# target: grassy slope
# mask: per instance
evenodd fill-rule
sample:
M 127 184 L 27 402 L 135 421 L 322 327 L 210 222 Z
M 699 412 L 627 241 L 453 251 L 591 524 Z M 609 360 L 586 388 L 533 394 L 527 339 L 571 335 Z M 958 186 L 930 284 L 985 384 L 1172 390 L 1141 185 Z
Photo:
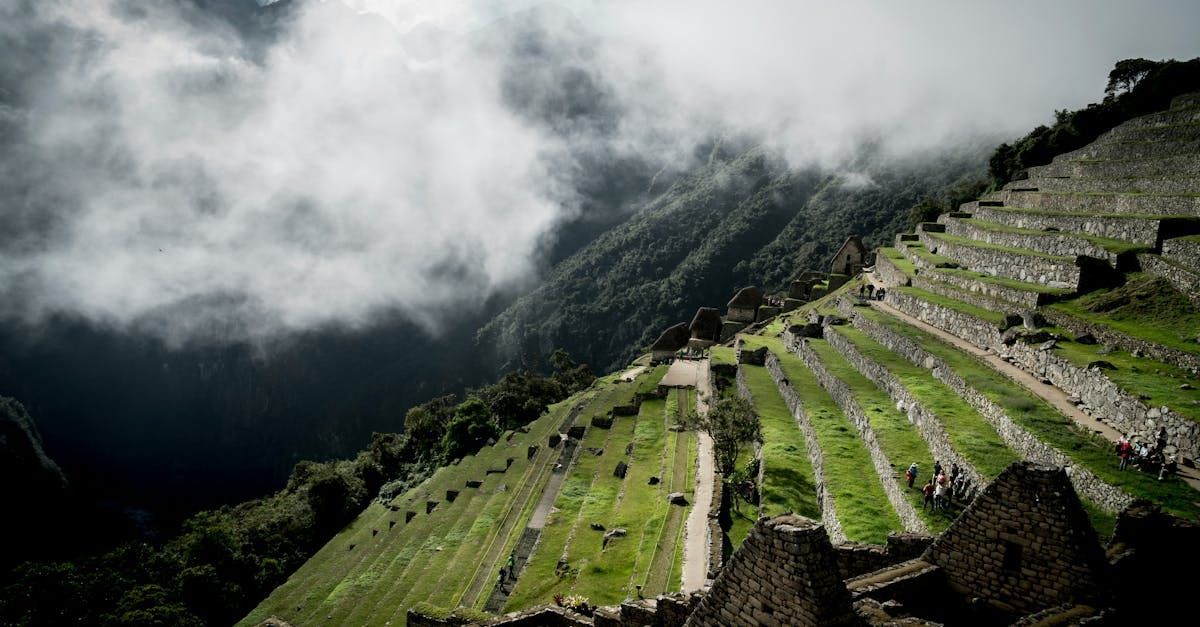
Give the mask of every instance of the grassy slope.
M 982 362 L 933 336 L 882 313 L 861 308 L 858 313 L 916 342 L 926 350 L 948 363 L 967 383 L 1004 408 L 1015 422 L 1045 442 L 1055 447 L 1104 480 L 1121 487 L 1133 495 L 1157 502 L 1169 511 L 1194 520 L 1200 515 L 1200 504 L 1195 491 L 1180 481 L 1158 482 L 1155 477 L 1144 473 L 1120 471 L 1110 444 L 1103 439 L 1086 433 L 1076 427 L 1073 422 L 1043 401 Z
M 892 465 L 892 476 L 902 483 L 904 471 L 910 463 L 915 461 L 924 472 L 931 472 L 934 460 L 925 442 L 905 414 L 897 410 L 890 398 L 872 382 L 864 377 L 824 340 L 810 340 L 809 344 L 817 354 L 830 374 L 844 382 L 850 389 L 870 424 L 882 451 Z M 922 510 L 920 490 L 914 489 L 904 491 L 906 497 L 914 506 L 918 514 L 932 531 L 943 531 L 950 522 L 948 517 Z
M 1132 274 L 1127 277 L 1127 284 L 1119 288 L 1098 290 L 1071 300 L 1050 305 L 1054 309 L 1086 321 L 1103 325 L 1125 334 L 1195 355 L 1200 355 L 1200 344 L 1195 340 L 1200 332 L 1200 311 L 1189 302 L 1186 296 L 1177 291 L 1170 283 L 1150 275 Z
M 805 412 L 813 426 L 816 437 L 823 453 L 826 482 L 834 501 L 839 520 L 848 539 L 853 541 L 883 544 L 888 532 L 902 530 L 903 526 L 892 507 L 874 470 L 870 457 L 855 428 L 801 360 L 785 350 L 778 338 L 759 336 L 744 336 L 748 344 L 755 346 L 766 345 L 780 360 L 782 369 L 802 400 Z
M 762 451 L 764 469 L 763 484 L 760 489 L 762 514 L 770 516 L 791 512 L 819 520 L 820 515 L 812 469 L 808 459 L 804 437 L 794 420 L 769 373 L 763 367 L 743 366 L 744 375 L 760 419 L 763 440 Z
M 993 477 L 1020 457 L 1006 445 L 992 426 L 967 403 L 958 397 L 952 389 L 935 379 L 929 370 L 917 366 L 872 340 L 860 331 L 849 326 L 841 326 L 826 331 L 837 333 L 852 342 L 856 348 L 868 358 L 886 368 L 923 406 L 934 414 L 944 427 L 952 446 L 983 474 L 987 477 Z

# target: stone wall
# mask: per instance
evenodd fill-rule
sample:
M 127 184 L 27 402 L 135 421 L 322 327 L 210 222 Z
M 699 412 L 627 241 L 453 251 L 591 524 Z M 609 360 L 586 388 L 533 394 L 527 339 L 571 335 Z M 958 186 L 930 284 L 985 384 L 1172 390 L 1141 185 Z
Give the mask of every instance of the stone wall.
M 934 271 L 920 272 L 919 278 L 923 279 L 926 283 L 935 282 L 947 284 L 969 294 L 977 294 L 984 298 L 1009 302 L 1021 308 L 1034 308 L 1051 300 L 1047 293 L 1028 290 L 1018 289 L 948 272 Z
M 880 447 L 869 421 L 854 397 L 853 393 L 845 383 L 827 371 L 817 355 L 807 344 L 807 340 L 801 339 L 788 345 L 789 350 L 799 356 L 816 376 L 821 384 L 855 426 L 872 459 L 873 464 L 891 504 L 908 531 L 926 531 L 926 527 L 904 495 L 898 474 Z
M 836 544 L 844 543 L 846 539 L 838 518 L 833 497 L 828 489 L 824 472 L 823 455 L 813 427 L 804 409 L 802 400 L 783 372 L 777 357 L 772 353 L 767 356 L 766 366 L 775 382 L 780 394 L 804 437 L 810 464 L 813 470 L 815 487 L 823 523 L 831 541 Z
M 878 286 L 882 285 L 890 288 L 899 285 L 909 285 L 910 277 L 903 271 L 894 264 L 893 260 L 883 254 L 876 253 L 876 261 L 872 275 L 872 282 Z
M 1200 196 L 1111 195 L 1069 194 L 1049 192 L 1026 192 L 1002 191 L 995 193 L 994 199 L 1002 201 L 1008 206 L 1063 211 L 1070 211 L 1103 214 L 1155 214 L 1178 215 L 1200 215 Z
M 1051 350 L 1042 350 L 1036 345 L 1028 345 L 1018 342 L 1008 347 L 1003 347 L 1006 355 L 1014 358 L 1021 366 L 1035 375 L 1048 379 L 1053 385 L 1078 398 L 1098 417 L 1127 433 L 1134 432 L 1150 439 L 1162 426 L 1167 429 L 1169 444 L 1175 445 L 1184 457 L 1194 459 L 1200 458 L 1200 424 L 1165 407 L 1149 407 L 1113 383 L 1100 368 L 1082 368 Z
M 1035 188 L 1040 191 L 1084 193 L 1128 193 L 1179 194 L 1194 193 L 1198 190 L 1194 179 L 1160 178 L 1145 177 L 1141 178 L 1083 178 L 1044 177 L 1023 180 L 1006 184 L 1005 189 L 1018 188 Z
M 1140 265 L 1144 271 L 1160 276 L 1166 279 L 1178 290 L 1187 296 L 1194 306 L 1200 306 L 1200 275 L 1192 272 L 1183 267 L 1165 260 L 1158 255 L 1150 254 L 1139 254 L 1137 257 Z
M 686 624 L 698 627 L 721 625 L 729 627 L 759 625 L 849 625 L 858 623 L 847 589 L 839 575 L 837 560 L 824 528 L 814 521 L 791 515 L 759 520 Z
M 1200 373 L 1200 357 L 1153 342 L 1134 337 L 1116 330 L 1106 325 L 1093 323 L 1052 309 L 1047 309 L 1040 312 L 1052 325 L 1066 329 L 1076 336 L 1084 334 L 1091 334 L 1102 344 L 1130 352 L 1139 351 L 1149 357 L 1196 373 Z
M 926 534 L 913 534 L 892 532 L 888 534 L 886 546 L 849 542 L 834 546 L 839 565 L 840 575 L 844 580 L 880 570 L 921 556 L 937 537 Z
M 1000 343 L 1000 331 L 992 323 L 970 315 L 929 302 L 898 290 L 889 290 L 885 296 L 885 301 L 899 310 L 926 323 L 948 332 L 981 348 L 991 347 Z
M 1195 272 L 1200 272 L 1200 242 L 1187 239 L 1166 239 L 1162 245 L 1162 256 Z
M 929 410 L 886 368 L 865 356 L 852 342 L 837 332 L 836 328 L 826 328 L 825 338 L 836 350 L 862 374 L 886 392 L 897 403 L 897 407 L 906 413 L 910 422 L 916 427 L 927 444 L 933 456 L 946 468 L 956 464 L 973 485 L 983 488 L 991 479 L 984 476 L 964 457 L 953 446 L 944 426 L 938 417 Z
M 661 595 L 654 599 L 645 599 L 625 602 L 618 606 L 599 608 L 593 618 L 595 627 L 681 627 L 700 602 L 702 595 L 690 593 L 677 593 L 668 595 Z
M 1014 233 L 982 228 L 966 220 L 942 216 L 938 221 L 944 221 L 949 234 L 995 245 L 1008 247 L 1029 249 L 1055 256 L 1089 256 L 1108 261 L 1115 266 L 1117 262 L 1117 255 L 1102 248 L 1088 240 L 1069 233 L 1052 233 L 1034 234 Z
M 1081 162 L 1077 161 L 1061 161 L 1042 166 L 1030 167 L 1028 171 L 1030 177 L 1052 177 L 1059 176 L 1101 178 L 1144 177 L 1166 177 L 1183 178 L 1200 176 L 1200 161 L 1193 154 L 1143 161 Z
M 720 473 L 715 472 L 712 496 L 710 503 L 707 525 L 708 561 L 707 579 L 714 579 L 723 567 L 725 558 L 725 535 L 721 525 L 720 519 L 725 506 L 724 500 L 723 477 Z
M 1035 255 L 1019 255 L 1002 250 L 987 247 L 966 245 L 938 238 L 935 233 L 921 232 L 921 240 L 929 251 L 946 256 L 973 270 L 995 276 L 1055 287 L 1076 288 L 1080 281 L 1080 268 L 1074 264 L 1074 258 L 1046 257 Z
M 970 290 L 964 290 L 949 282 L 940 280 L 944 275 L 939 275 L 926 271 L 914 278 L 912 282 L 913 287 L 991 311 L 1002 311 L 1008 313 L 1014 313 L 1024 308 L 1023 306 L 1004 301 L 999 301 L 986 295 Z M 974 285 L 983 285 L 979 282 L 967 281 Z
M 1007 612 L 1025 614 L 1070 601 L 1104 600 L 1106 586 L 1104 554 L 1082 506 L 1062 469 L 1036 466 L 1027 462 L 1018 462 L 1003 471 L 995 480 L 926 551 L 923 559 L 942 568 L 950 585 L 969 598 L 977 598 Z
M 1132 496 L 1100 479 L 1088 470 L 1078 465 L 1069 457 L 1030 433 L 1014 422 L 1005 409 L 971 386 L 946 363 L 911 340 L 884 326 L 860 316 L 852 316 L 851 320 L 854 326 L 876 341 L 912 363 L 929 369 L 935 378 L 952 389 L 992 425 L 1003 441 L 1021 457 L 1042 464 L 1064 467 L 1075 489 L 1108 513 L 1116 513 L 1133 501 Z
M 1109 238 L 1156 247 L 1158 242 L 1160 221 L 1156 219 L 1132 218 L 1090 215 L 1075 215 L 1059 214 L 1053 215 L 1019 212 L 992 207 L 977 207 L 970 209 L 972 216 L 987 221 L 1020 228 L 1045 229 L 1051 228 Z

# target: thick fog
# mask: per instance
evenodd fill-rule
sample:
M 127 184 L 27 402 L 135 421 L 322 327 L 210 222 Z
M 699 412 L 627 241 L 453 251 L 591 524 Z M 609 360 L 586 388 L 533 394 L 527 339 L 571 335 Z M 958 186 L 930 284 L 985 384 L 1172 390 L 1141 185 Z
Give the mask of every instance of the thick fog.
M 435 331 L 446 314 L 528 281 L 539 271 L 539 251 L 604 179 L 603 165 L 616 159 L 657 170 L 684 170 L 697 142 L 726 133 L 757 136 L 794 162 L 836 168 L 866 142 L 905 156 L 982 134 L 1016 136 L 1051 118 L 1051 112 L 1099 99 L 1111 64 L 1126 57 L 1191 58 L 1200 42 L 1200 6 L 1193 2 L 838 2 L 625 2 L 507 3 L 475 1 L 329 0 L 215 11 L 239 2 L 32 1 L 16 0 L 0 4 L 0 309 L 4 323 L 36 325 L 50 315 L 67 314 L 180 342 L 196 339 L 252 339 L 328 325 L 362 326 L 382 314 L 400 313 Z

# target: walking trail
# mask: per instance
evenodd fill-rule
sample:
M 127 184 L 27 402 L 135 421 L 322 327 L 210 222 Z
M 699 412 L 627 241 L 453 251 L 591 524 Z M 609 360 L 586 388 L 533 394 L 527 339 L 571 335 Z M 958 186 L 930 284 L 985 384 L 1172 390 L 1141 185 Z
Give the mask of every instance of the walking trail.
M 712 439 L 706 434 L 697 431 L 696 435 L 698 444 L 696 482 L 692 508 L 686 521 L 684 553 L 682 567 L 682 591 L 689 592 L 701 589 L 706 582 L 709 556 L 708 518 L 714 490 L 714 460 Z M 697 362 L 695 385 L 697 390 L 697 412 L 707 414 L 712 394 L 709 377 L 709 360 Z
M 1122 432 L 1082 411 L 1070 401 L 1067 393 L 1051 384 L 1045 383 L 1028 372 L 1006 361 L 992 351 L 981 349 L 958 337 L 911 316 L 885 303 L 871 300 L 867 301 L 869 305 L 918 328 L 984 361 L 994 369 L 1039 397 L 1086 429 L 1099 434 L 1114 443 L 1122 437 Z M 1200 490 L 1200 473 L 1196 469 L 1188 468 L 1180 464 L 1178 468 L 1178 476 L 1195 489 Z

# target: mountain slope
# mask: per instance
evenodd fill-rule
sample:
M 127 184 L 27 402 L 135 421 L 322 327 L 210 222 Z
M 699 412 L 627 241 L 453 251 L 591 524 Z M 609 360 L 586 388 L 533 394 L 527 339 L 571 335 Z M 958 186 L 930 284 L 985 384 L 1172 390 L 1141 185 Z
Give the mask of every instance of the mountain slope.
M 903 228 L 908 209 L 920 199 L 961 178 L 982 175 L 985 149 L 971 147 L 896 163 L 867 151 L 856 166 L 857 177 L 830 173 L 817 168 L 791 169 L 784 161 L 759 147 L 730 154 L 717 149 L 706 165 L 676 183 L 630 218 L 559 264 L 542 285 L 516 302 L 479 331 L 480 341 L 507 358 L 507 367 L 541 363 L 544 354 L 560 346 L 604 372 L 628 362 L 664 327 L 689 318 L 697 307 L 724 303 L 736 288 L 753 282 L 778 291 L 800 270 L 825 267 L 828 255 L 850 234 L 864 235 L 871 246 Z

